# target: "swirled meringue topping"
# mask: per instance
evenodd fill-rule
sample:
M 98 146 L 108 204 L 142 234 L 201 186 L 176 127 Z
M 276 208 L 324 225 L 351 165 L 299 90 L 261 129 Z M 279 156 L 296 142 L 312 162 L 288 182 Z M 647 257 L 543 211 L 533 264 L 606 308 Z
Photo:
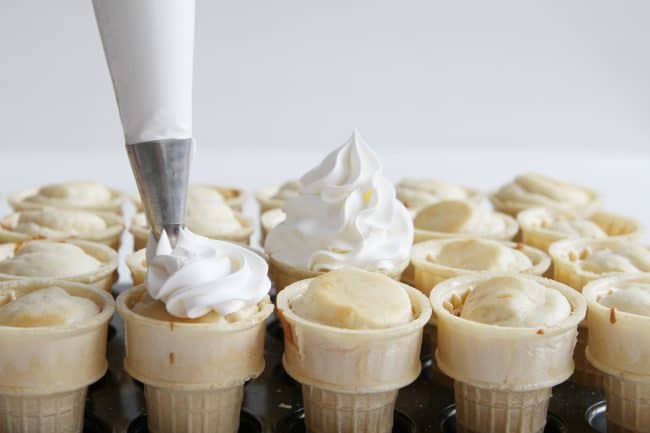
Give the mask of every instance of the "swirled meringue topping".
M 146 287 L 151 298 L 162 301 L 168 313 L 176 317 L 194 319 L 214 311 L 224 316 L 255 305 L 266 296 L 270 288 L 270 281 L 267 276 L 267 264 L 260 256 L 247 249 L 232 243 L 208 239 L 194 234 L 187 229 L 182 229 L 179 234 L 176 247 L 172 248 L 167 235 L 163 232 L 158 243 L 151 235 L 147 247 L 147 264 Z
M 462 307 L 460 316 L 468 320 L 492 325 L 512 327 L 551 327 L 560 323 L 569 317 L 571 313 L 571 305 L 564 295 L 559 291 L 527 278 L 505 277 L 494 277 L 477 284 L 467 297 Z
M 395 271 L 407 262 L 413 237 L 412 221 L 406 208 L 397 200 L 394 187 L 382 174 L 382 166 L 377 156 L 355 130 L 350 140 L 327 156 L 323 162 L 303 176 L 300 181 L 302 187 L 298 196 L 285 203 L 286 220 L 270 231 L 265 244 L 265 250 L 276 260 L 298 268 L 316 271 L 325 271 L 347 266 L 353 266 L 372 271 Z

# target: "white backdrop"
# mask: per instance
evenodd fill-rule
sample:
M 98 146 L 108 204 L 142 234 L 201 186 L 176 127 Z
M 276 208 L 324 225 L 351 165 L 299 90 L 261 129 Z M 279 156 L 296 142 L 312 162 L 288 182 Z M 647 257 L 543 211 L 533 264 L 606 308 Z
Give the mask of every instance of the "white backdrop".
M 243 186 L 249 189 L 298 176 L 347 139 L 356 126 L 385 161 L 387 175 L 396 180 L 405 175 L 429 176 L 490 190 L 524 170 L 532 169 L 603 190 L 607 208 L 638 217 L 650 225 L 650 201 L 646 199 L 650 178 L 650 36 L 649 1 L 569 0 L 531 1 L 511 0 L 447 2 L 439 1 L 330 0 L 230 1 L 197 0 L 194 131 L 199 145 L 193 172 L 194 180 Z M 90 0 L 3 0 L 0 8 L 0 128 L 2 135 L 0 194 L 37 184 L 74 179 L 95 179 L 129 190 L 135 190 L 123 145 L 121 128 Z
M 647 152 L 650 142 L 650 2 L 644 0 L 456 1 L 409 0 L 237 1 L 197 0 L 195 91 L 195 135 L 202 145 L 222 150 L 242 147 L 288 149 L 315 147 L 324 150 L 336 145 L 354 127 L 358 127 L 376 147 L 390 149 L 496 147 L 554 150 L 594 148 L 603 151 Z M 90 0 L 3 0 L 0 5 L 0 125 L 4 144 L 31 150 L 49 147 L 76 149 L 119 145 L 123 139 Z

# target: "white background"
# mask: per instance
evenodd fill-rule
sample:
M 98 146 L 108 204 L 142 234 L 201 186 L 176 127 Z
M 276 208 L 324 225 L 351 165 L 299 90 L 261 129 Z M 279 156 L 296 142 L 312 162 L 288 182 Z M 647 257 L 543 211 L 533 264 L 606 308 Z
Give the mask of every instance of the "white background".
M 597 0 L 502 1 L 422 1 L 344 0 L 219 1 L 197 0 L 194 131 L 200 147 L 193 175 L 196 180 L 242 185 L 251 188 L 297 176 L 317 162 L 326 152 L 344 142 L 356 126 L 385 161 L 387 174 L 395 180 L 406 174 L 435 177 L 491 189 L 524 169 L 534 169 L 604 190 L 608 207 L 650 221 L 646 192 L 650 182 L 650 2 Z M 90 0 L 3 0 L 0 11 L 0 129 L 2 136 L 0 191 L 7 192 L 33 184 L 59 180 L 93 178 L 127 189 L 134 189 L 122 143 L 122 133 Z

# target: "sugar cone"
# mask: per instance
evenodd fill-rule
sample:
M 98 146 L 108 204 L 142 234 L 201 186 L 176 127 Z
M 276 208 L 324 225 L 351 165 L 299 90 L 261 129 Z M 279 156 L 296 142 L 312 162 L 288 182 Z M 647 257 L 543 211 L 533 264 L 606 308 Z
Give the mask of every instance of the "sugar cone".
M 601 304 L 600 299 L 618 288 L 630 285 L 650 283 L 650 272 L 637 274 L 619 274 L 599 279 L 585 286 L 583 292 L 589 307 L 588 321 L 589 331 L 586 358 L 593 366 L 604 374 L 603 382 L 607 404 L 608 432 L 623 432 L 650 433 L 650 335 L 647 331 L 650 325 L 650 317 L 624 312 Z
M 456 406 L 456 418 L 459 432 L 484 433 L 542 433 L 546 424 L 549 401 L 551 395 L 551 388 L 544 388 L 528 391 L 511 391 L 477 387 L 463 382 L 454 381 L 454 387 Z
M 619 430 L 614 431 L 645 433 L 650 433 L 650 381 L 641 381 L 634 379 L 628 379 L 623 376 L 615 375 L 606 375 L 604 381 L 605 395 L 607 403 L 607 413 L 608 423 Z
M 349 433 L 388 433 L 392 431 L 393 425 L 393 416 L 398 390 L 382 392 L 353 394 L 330 391 L 315 386 L 303 385 L 302 390 L 305 413 L 306 430 L 312 433 L 326 433 L 330 432 Z
M 53 394 L 39 395 L 0 395 L 0 433 L 43 433 L 47 432 L 66 433 L 81 433 L 83 428 L 84 407 L 87 387 L 81 389 Z
M 125 369 L 131 376 L 145 384 L 146 402 L 149 413 L 148 421 L 150 430 L 155 433 L 209 433 L 216 432 L 233 433 L 237 431 L 244 382 L 258 376 L 264 370 L 264 320 L 274 311 L 268 297 L 260 302 L 258 312 L 251 316 L 233 323 L 187 323 L 156 320 L 134 313 L 131 308 L 145 295 L 145 286 L 137 286 L 122 293 L 117 300 L 117 308 L 125 323 L 126 347 Z
M 80 433 L 82 429 L 86 390 L 89 385 L 102 377 L 107 370 L 106 347 L 108 323 L 114 311 L 114 303 L 111 296 L 90 286 L 63 281 L 47 280 L 20 280 L 0 283 L 0 305 L 12 294 L 22 295 L 41 288 L 57 286 L 73 295 L 87 298 L 96 303 L 100 309 L 100 313 L 83 323 L 68 326 L 27 328 L 0 326 L 0 418 L 0 433 Z
M 392 415 L 398 390 L 415 380 L 421 372 L 420 355 L 423 328 L 430 317 L 430 307 L 425 297 L 415 289 L 404 285 L 412 303 L 415 318 L 409 323 L 393 328 L 378 330 L 361 330 L 339 329 L 303 319 L 292 311 L 290 305 L 292 299 L 303 294 L 308 287 L 311 280 L 303 280 L 289 286 L 277 296 L 278 314 L 284 330 L 285 351 L 283 357 L 283 365 L 288 374 L 303 385 L 303 395 L 307 428 L 309 432 L 322 433 L 338 432 L 343 433 L 382 433 L 392 431 Z
M 153 433 L 186 433 L 203 432 L 236 433 L 239 427 L 239 420 L 243 395 L 243 384 L 232 387 L 218 389 L 190 390 L 157 387 L 149 385 L 144 386 L 149 429 Z
M 584 298 L 573 289 L 560 283 L 537 276 L 512 273 L 485 272 L 449 279 L 435 287 L 430 296 L 438 328 L 438 348 L 436 352 L 436 360 L 441 371 L 454 379 L 455 394 L 459 431 L 478 433 L 535 433 L 542 432 L 546 423 L 546 413 L 552 387 L 567 380 L 573 372 L 573 357 L 578 325 L 585 318 L 586 307 Z M 550 328 L 518 327 L 504 327 L 472 321 L 458 316 L 448 309 L 456 299 L 462 301 L 478 282 L 501 277 L 509 277 L 529 280 L 553 289 L 562 294 L 572 307 L 572 312 L 564 321 Z

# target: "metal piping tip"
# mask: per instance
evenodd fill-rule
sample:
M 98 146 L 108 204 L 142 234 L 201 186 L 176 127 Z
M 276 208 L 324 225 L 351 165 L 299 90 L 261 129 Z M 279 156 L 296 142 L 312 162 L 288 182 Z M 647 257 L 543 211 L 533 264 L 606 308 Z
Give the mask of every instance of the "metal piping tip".
M 175 246 L 180 231 L 184 226 L 187 195 L 189 183 L 189 173 L 192 151 L 192 138 L 186 139 L 168 139 L 144 142 L 133 144 L 127 144 L 127 152 L 146 214 L 154 236 L 158 240 L 163 230 L 165 230 L 172 246 Z

